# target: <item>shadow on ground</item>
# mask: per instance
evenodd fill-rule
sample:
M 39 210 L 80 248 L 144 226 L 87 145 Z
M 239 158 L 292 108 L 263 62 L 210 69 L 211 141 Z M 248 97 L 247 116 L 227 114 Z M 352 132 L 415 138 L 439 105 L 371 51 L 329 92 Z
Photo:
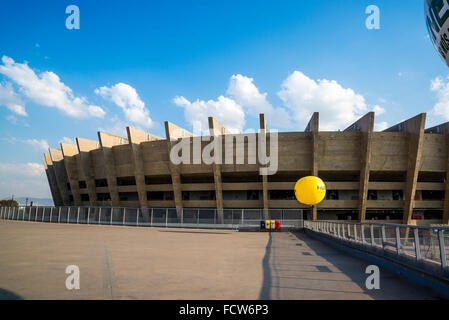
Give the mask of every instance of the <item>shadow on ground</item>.
M 370 290 L 366 288 L 365 282 L 369 274 L 365 273 L 366 267 L 372 263 L 337 249 L 302 232 L 294 233 L 270 233 L 262 263 L 263 271 L 263 279 L 259 299 L 334 299 L 381 299 L 385 300 L 396 299 L 405 299 L 409 300 L 422 299 L 441 299 L 441 295 L 429 288 L 417 285 L 406 278 L 385 268 L 380 267 L 380 280 L 381 286 L 379 290 Z
M 23 297 L 20 296 L 10 291 L 0 288 L 0 300 L 23 300 Z

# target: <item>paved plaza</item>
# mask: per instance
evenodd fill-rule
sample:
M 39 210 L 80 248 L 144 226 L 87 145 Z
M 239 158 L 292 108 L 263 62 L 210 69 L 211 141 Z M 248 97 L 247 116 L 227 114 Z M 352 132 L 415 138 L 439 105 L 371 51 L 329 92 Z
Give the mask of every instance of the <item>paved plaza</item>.
M 346 299 L 439 299 L 439 295 L 431 290 L 417 285 L 390 271 L 380 268 L 380 290 L 367 290 L 365 286 L 367 262 L 346 254 L 301 233 L 279 232 L 239 232 L 228 230 L 171 229 L 155 228 L 38 223 L 0 220 L 0 299 Z M 65 272 L 67 265 L 77 265 L 80 270 L 80 290 L 68 290 L 65 285 L 68 276 Z

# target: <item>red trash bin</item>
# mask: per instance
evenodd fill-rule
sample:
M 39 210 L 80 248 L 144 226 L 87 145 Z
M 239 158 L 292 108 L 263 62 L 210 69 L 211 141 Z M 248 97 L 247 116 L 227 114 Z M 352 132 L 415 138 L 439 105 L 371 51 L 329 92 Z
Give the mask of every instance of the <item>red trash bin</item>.
M 280 220 L 276 220 L 275 223 L 275 229 L 278 230 L 280 229 Z

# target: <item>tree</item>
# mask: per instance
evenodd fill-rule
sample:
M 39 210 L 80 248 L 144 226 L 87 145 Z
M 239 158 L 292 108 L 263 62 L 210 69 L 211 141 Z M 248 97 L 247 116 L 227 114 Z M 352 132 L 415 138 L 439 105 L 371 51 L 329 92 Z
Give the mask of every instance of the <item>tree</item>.
M 18 207 L 19 205 L 17 201 L 13 200 L 0 200 L 0 207 Z

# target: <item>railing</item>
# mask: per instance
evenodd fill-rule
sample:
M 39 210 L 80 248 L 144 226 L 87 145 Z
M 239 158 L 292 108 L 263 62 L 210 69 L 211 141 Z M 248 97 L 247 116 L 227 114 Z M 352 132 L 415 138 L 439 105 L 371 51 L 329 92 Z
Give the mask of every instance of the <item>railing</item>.
M 111 207 L 59 207 L 33 206 L 31 207 L 0 207 L 0 219 L 38 222 L 83 224 L 96 225 L 115 225 L 138 226 L 198 228 L 222 228 L 229 229 L 252 228 L 260 228 L 260 222 L 265 219 L 280 220 L 282 228 L 303 228 L 303 213 L 301 209 L 268 209 L 268 217 L 265 217 L 263 209 L 224 209 L 221 216 L 217 209 L 195 208 L 185 208 L 181 209 L 171 208 L 145 208 Z
M 396 224 L 378 223 L 339 222 L 323 221 L 304 221 L 304 228 L 326 235 L 334 240 L 341 241 L 350 246 L 367 251 L 402 262 L 419 269 L 423 271 L 430 271 L 433 275 L 437 273 L 447 279 L 449 279 L 448 259 L 447 255 L 449 251 L 449 226 L 416 226 Z

